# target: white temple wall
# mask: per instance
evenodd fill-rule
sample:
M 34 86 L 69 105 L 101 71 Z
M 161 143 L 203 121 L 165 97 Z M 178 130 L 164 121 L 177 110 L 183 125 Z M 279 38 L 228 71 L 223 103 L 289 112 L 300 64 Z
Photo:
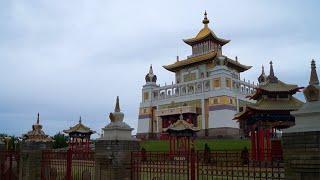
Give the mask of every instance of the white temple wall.
M 239 124 L 234 120 L 231 119 L 233 119 L 236 112 L 236 111 L 225 109 L 223 110 L 221 110 L 209 111 L 208 125 L 209 127 L 207 128 L 211 128 L 228 127 L 239 128 Z
M 150 118 L 146 118 L 144 119 L 138 119 L 138 124 L 137 133 L 149 133 L 150 131 L 149 132 L 150 128 Z

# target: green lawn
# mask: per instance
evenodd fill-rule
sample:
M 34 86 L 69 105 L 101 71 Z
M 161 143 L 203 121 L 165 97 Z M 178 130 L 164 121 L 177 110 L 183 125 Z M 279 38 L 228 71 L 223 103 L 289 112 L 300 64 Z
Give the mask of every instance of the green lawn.
M 198 139 L 200 140 L 195 140 L 195 149 L 198 150 L 203 150 L 206 142 L 208 144 L 211 150 L 242 150 L 246 146 L 249 150 L 250 148 L 250 140 L 226 140 L 216 139 L 212 140 Z M 168 151 L 169 149 L 169 143 L 168 141 L 160 140 L 149 140 L 147 141 L 141 141 L 140 145 L 148 151 Z

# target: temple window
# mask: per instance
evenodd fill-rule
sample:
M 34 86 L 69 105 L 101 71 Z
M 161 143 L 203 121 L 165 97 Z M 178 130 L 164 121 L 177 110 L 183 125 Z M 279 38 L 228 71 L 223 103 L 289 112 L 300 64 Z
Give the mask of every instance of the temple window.
M 231 88 L 231 79 L 230 78 L 226 78 L 226 86 L 227 88 Z
M 213 104 L 218 104 L 218 98 L 214 98 L 213 100 Z
M 149 94 L 150 93 L 146 92 L 144 94 L 144 100 L 148 100 L 149 98 Z
M 215 78 L 213 81 L 213 87 L 216 88 L 217 88 L 221 87 L 220 83 L 221 85 L 220 78 Z

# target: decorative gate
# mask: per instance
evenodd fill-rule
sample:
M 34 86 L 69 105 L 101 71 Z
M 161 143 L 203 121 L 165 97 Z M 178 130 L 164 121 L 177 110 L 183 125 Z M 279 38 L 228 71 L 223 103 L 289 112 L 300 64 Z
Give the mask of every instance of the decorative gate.
M 249 159 L 249 151 L 211 151 L 213 152 L 200 151 L 196 152 L 192 151 L 184 153 L 180 153 L 174 154 L 166 152 L 153 152 L 141 151 L 139 152 L 132 152 L 131 156 L 132 174 L 131 180 L 204 180 L 227 179 L 262 179 L 281 180 L 285 179 L 284 174 L 283 162 L 277 158 L 272 158 L 271 160 L 263 161 L 253 161 Z M 266 157 L 271 156 L 266 153 Z
M 0 151 L 0 180 L 18 180 L 19 178 L 19 153 L 16 151 Z
M 41 179 L 44 180 L 93 180 L 94 178 L 95 167 L 94 156 L 94 151 L 78 151 L 70 149 L 66 151 L 43 151 L 42 157 L 41 170 Z

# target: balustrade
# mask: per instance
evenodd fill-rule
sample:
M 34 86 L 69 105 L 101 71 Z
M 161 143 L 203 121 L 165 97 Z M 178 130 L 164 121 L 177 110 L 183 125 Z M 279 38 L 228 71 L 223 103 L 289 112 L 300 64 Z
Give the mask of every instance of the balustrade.
M 212 79 L 213 78 L 203 78 L 205 79 L 201 79 L 187 82 L 163 86 L 153 89 L 153 95 L 152 99 L 155 100 L 160 100 L 172 98 L 176 97 L 202 93 L 216 90 L 215 88 L 211 87 L 210 83 Z M 234 93 L 238 93 L 243 95 L 247 95 L 251 94 L 255 92 L 255 85 L 244 81 L 235 79 L 234 81 L 233 79 L 233 87 L 232 89 Z

